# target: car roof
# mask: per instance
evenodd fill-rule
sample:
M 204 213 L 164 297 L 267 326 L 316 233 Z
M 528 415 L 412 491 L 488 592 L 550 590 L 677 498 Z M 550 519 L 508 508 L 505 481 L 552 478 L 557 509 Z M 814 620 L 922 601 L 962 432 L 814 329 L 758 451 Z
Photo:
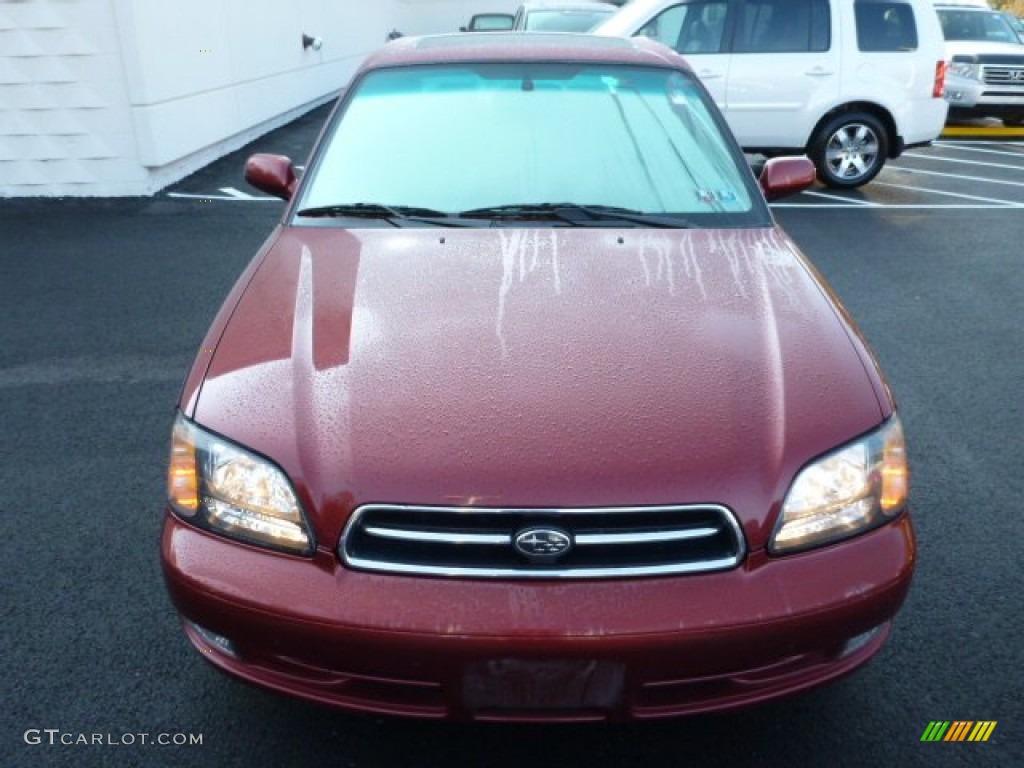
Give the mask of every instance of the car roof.
M 571 1 L 561 2 L 558 0 L 529 0 L 528 2 L 524 2 L 521 7 L 523 11 L 544 10 L 599 10 L 609 12 L 614 12 L 618 10 L 618 7 L 607 2 L 581 1 Z
M 367 58 L 357 72 L 357 76 L 368 70 L 410 66 L 462 63 L 548 62 L 597 63 L 665 67 L 677 69 L 689 69 L 684 59 L 668 47 L 647 38 L 602 37 L 586 34 L 551 32 L 493 32 L 485 35 L 477 33 L 461 33 L 416 37 L 403 37 L 388 43 Z

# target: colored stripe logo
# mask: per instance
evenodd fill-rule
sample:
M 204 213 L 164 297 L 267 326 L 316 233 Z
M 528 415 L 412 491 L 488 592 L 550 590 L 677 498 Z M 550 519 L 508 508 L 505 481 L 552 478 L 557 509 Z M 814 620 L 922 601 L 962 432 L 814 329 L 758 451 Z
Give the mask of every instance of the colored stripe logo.
M 957 742 L 970 741 L 988 741 L 998 721 L 931 721 L 928 725 L 920 739 L 922 742 L 947 741 Z

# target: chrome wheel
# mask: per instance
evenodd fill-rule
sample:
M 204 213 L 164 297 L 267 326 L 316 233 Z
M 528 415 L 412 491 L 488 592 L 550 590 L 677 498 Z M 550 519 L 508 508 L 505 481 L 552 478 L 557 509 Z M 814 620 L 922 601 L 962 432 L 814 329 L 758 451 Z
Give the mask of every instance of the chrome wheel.
M 811 145 L 809 153 L 816 166 L 820 180 L 828 186 L 843 188 L 857 187 L 870 181 L 879 173 L 887 156 L 887 137 L 883 127 L 877 119 L 867 113 L 851 113 L 840 115 L 822 126 Z
M 855 180 L 866 175 L 879 160 L 880 144 L 878 135 L 867 125 L 857 123 L 844 126 L 830 137 L 826 149 L 826 161 L 835 177 L 847 180 Z

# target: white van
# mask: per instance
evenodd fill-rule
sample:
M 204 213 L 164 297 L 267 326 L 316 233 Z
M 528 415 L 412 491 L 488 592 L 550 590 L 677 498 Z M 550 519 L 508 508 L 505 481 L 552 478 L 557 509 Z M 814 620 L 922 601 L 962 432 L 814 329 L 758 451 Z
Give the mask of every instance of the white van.
M 820 181 L 832 187 L 851 188 L 867 183 L 877 175 L 887 158 L 897 158 L 905 148 L 929 143 L 941 133 L 948 108 L 942 97 L 945 68 L 943 35 L 930 0 L 635 0 L 594 30 L 596 34 L 620 36 L 646 35 L 682 52 L 717 102 L 744 150 L 765 155 L 806 153 L 816 165 Z

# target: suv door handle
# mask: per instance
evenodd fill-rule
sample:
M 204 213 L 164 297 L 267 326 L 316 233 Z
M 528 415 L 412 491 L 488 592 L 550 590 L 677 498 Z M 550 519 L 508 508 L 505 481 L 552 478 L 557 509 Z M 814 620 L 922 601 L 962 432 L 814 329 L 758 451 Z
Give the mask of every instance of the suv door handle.
M 722 73 L 706 68 L 697 71 L 698 78 L 703 80 L 716 79 L 723 77 Z
M 823 77 L 832 76 L 835 72 L 824 68 L 819 66 L 805 72 L 808 75 L 814 77 Z

